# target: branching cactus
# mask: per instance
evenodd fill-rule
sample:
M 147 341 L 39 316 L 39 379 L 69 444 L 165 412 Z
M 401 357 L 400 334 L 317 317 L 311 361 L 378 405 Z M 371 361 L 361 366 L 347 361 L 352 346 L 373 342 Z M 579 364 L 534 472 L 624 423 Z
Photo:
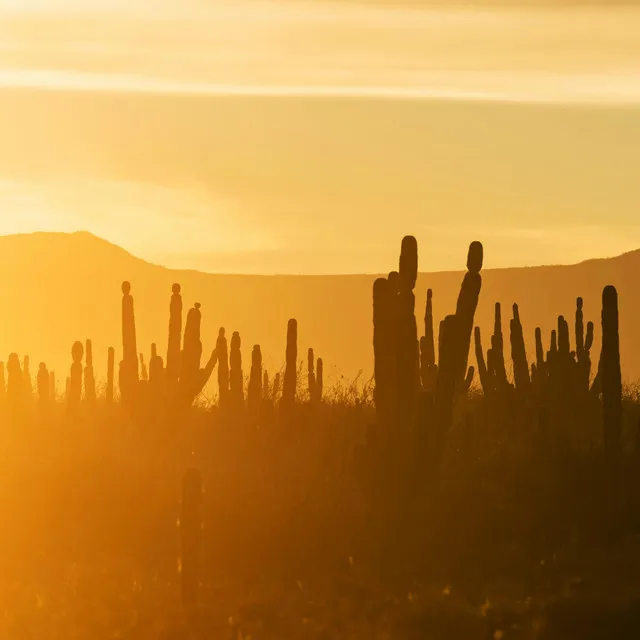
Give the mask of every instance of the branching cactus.
M 85 396 L 86 400 L 89 405 L 94 405 L 96 401 L 96 389 L 93 362 L 93 357 L 92 344 L 91 340 L 86 340 L 86 359 L 84 373 L 84 378 Z
M 252 362 L 248 387 L 248 398 L 247 400 L 249 412 L 254 419 L 259 413 L 263 397 L 264 388 L 268 389 L 268 374 L 264 370 L 264 386 L 263 383 L 262 358 L 261 350 L 259 345 L 254 345 L 252 352 Z
M 169 335 L 168 342 L 166 370 L 166 381 L 169 388 L 177 385 L 180 374 L 181 368 L 182 320 L 183 305 L 181 293 L 181 286 L 177 283 L 173 285 L 170 309 Z
M 68 396 L 67 400 L 68 404 L 68 411 L 71 413 L 76 413 L 80 405 L 82 394 L 83 366 L 82 362 L 84 355 L 84 345 L 79 341 L 73 344 L 72 353 L 72 359 L 73 361 L 70 372 Z
M 181 557 L 180 567 L 181 571 L 181 598 L 183 606 L 191 608 L 197 606 L 200 576 L 201 552 L 201 542 L 203 523 L 202 519 L 203 489 L 202 477 L 198 469 L 189 469 L 183 478 L 181 511 L 180 519 Z
M 40 410 L 44 411 L 48 409 L 50 405 L 50 376 L 45 363 L 40 363 L 37 378 L 38 403 Z
M 131 292 L 131 287 L 130 283 L 125 281 L 122 285 L 122 328 L 123 350 L 123 359 L 120 364 L 120 392 L 123 404 L 129 405 L 134 404 L 139 380 L 138 358 L 134 306 L 134 302 Z
M 227 341 L 224 328 L 220 328 L 216 345 L 216 349 L 218 356 L 218 376 L 219 398 L 219 405 L 222 410 L 226 409 L 228 401 L 229 391 L 229 362 Z
M 113 404 L 114 398 L 114 384 L 115 362 L 115 350 L 113 347 L 109 347 L 108 352 L 107 375 L 106 398 L 107 404 Z
M 609 285 L 603 289 L 602 302 L 602 346 L 600 360 L 600 366 L 605 452 L 610 463 L 617 464 L 620 455 L 621 445 L 622 405 L 622 385 L 619 344 L 618 322 L 618 296 L 615 287 Z
M 488 368 L 485 359 L 482 344 L 480 327 L 475 327 L 474 334 L 474 342 L 477 366 L 479 376 L 484 395 L 487 397 L 491 397 L 496 390 L 495 372 L 491 369 Z
M 202 353 L 202 344 L 200 339 L 201 319 L 200 303 L 196 303 L 188 313 L 184 335 L 184 344 L 181 361 L 181 371 L 180 375 L 178 401 L 181 408 L 191 405 L 207 384 L 212 374 L 218 359 L 217 351 L 215 349 L 204 369 L 200 369 L 200 365 Z
M 242 368 L 241 339 L 240 333 L 236 331 L 232 334 L 230 354 L 230 398 L 234 410 L 237 414 L 244 409 L 244 376 Z
M 282 404 L 285 406 L 293 405 L 295 401 L 297 382 L 297 321 L 291 318 L 288 323 L 287 334 L 286 357 L 286 363 L 282 396 Z

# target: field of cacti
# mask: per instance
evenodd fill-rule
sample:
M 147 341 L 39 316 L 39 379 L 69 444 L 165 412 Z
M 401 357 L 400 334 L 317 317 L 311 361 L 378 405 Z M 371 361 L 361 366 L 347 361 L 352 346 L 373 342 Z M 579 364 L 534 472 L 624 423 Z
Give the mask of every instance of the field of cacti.
M 435 325 L 432 302 L 439 292 L 428 291 L 423 330 L 418 330 L 414 293 L 418 269 L 418 248 L 414 237 L 402 241 L 399 268 L 375 282 L 373 290 L 374 379 L 326 387 L 323 362 L 310 345 L 299 345 L 296 319 L 283 328 L 283 371 L 264 371 L 260 345 L 243 345 L 239 333 L 220 329 L 214 352 L 203 358 L 200 303 L 183 312 L 183 291 L 177 283 L 170 294 L 166 359 L 157 344 L 151 344 L 148 361 L 137 341 L 133 285 L 122 283 L 122 343 L 98 355 L 86 337 L 72 345 L 64 395 L 57 394 L 56 374 L 41 363 L 33 382 L 29 358 L 13 353 L 0 368 L 0 508 L 4 516 L 0 539 L 0 638 L 208 638 L 633 638 L 640 632 L 640 402 L 636 387 L 623 387 L 619 350 L 617 291 L 610 285 L 599 300 L 582 300 L 576 291 L 575 318 L 557 317 L 557 330 L 547 337 L 520 316 L 517 301 L 495 301 L 495 327 L 489 341 L 473 323 L 482 285 L 483 246 L 472 242 L 456 308 Z M 508 330 L 510 351 L 506 351 L 501 304 L 513 304 Z M 206 387 L 217 387 L 215 404 L 201 401 Z M 601 354 L 591 353 L 595 333 L 601 334 Z

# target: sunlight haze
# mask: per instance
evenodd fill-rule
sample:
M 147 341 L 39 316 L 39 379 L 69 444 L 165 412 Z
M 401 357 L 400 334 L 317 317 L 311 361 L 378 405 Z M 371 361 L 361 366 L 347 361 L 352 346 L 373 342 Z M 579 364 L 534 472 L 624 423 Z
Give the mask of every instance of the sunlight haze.
M 411 231 L 425 248 L 420 267 L 428 271 L 458 267 L 450 250 L 478 236 L 486 245 L 488 267 L 574 262 L 591 257 L 614 255 L 640 246 L 640 228 L 635 221 L 640 199 L 632 189 L 640 162 L 640 11 L 633 8 L 457 8 L 369 5 L 353 2 L 292 2 L 272 0 L 197 1 L 123 2 L 64 0 L 0 0 L 0 135 L 0 233 L 86 229 L 149 260 L 170 266 L 220 272 L 285 273 L 375 272 L 394 255 L 395 245 L 387 240 Z

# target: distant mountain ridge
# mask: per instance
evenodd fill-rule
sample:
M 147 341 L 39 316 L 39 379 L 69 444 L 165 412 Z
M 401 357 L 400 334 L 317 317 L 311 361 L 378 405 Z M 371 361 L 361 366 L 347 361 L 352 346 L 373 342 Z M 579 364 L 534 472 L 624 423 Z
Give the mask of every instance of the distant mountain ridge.
M 161 355 L 166 351 L 169 303 L 172 283 L 181 282 L 185 311 L 195 302 L 202 303 L 204 353 L 213 349 L 219 326 L 242 334 L 245 374 L 249 372 L 251 346 L 260 343 L 267 366 L 273 371 L 283 364 L 287 319 L 297 317 L 299 324 L 299 357 L 302 361 L 309 346 L 326 360 L 328 383 L 343 376 L 351 378 L 360 370 L 367 378 L 372 372 L 372 310 L 371 291 L 376 275 L 300 276 L 223 275 L 173 270 L 154 265 L 84 231 L 75 234 L 43 233 L 0 237 L 0 302 L 3 313 L 0 322 L 0 360 L 13 351 L 30 355 L 35 368 L 41 360 L 56 370 L 60 390 L 69 372 L 71 346 L 75 340 L 93 339 L 98 379 L 105 377 L 107 348 L 114 345 L 118 358 L 121 349 L 120 284 L 125 279 L 133 283 L 139 348 L 148 357 L 151 342 L 157 342 Z M 640 284 L 640 249 L 613 258 L 589 260 L 575 265 L 510 268 L 483 271 L 483 285 L 476 320 L 487 340 L 492 326 L 494 302 L 502 302 L 505 333 L 513 302 L 519 303 L 529 355 L 534 353 L 534 328 L 540 325 L 547 343 L 558 314 L 564 314 L 572 328 L 577 295 L 585 299 L 585 320 L 592 320 L 597 327 L 593 355 L 595 363 L 599 352 L 601 291 L 608 283 L 618 287 L 620 303 L 620 327 L 623 373 L 626 380 L 640 379 Z M 454 309 L 463 272 L 420 273 L 416 290 L 416 313 L 420 335 L 427 287 L 434 289 L 434 314 L 437 321 Z M 460 263 L 464 269 L 467 248 L 466 240 L 460 240 Z M 385 274 L 398 265 L 380 265 Z

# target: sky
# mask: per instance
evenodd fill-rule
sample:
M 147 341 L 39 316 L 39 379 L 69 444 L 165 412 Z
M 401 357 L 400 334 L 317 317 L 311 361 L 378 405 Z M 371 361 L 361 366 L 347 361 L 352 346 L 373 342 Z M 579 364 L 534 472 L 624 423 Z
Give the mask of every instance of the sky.
M 0 177 L 0 233 L 86 229 L 157 263 L 214 271 L 324 273 L 386 270 L 396 253 L 399 236 L 413 232 L 428 248 L 424 269 L 456 269 L 459 248 L 475 238 L 486 242 L 488 266 L 573 262 L 590 257 L 612 255 L 640 247 L 640 228 L 635 221 L 640 199 L 636 169 L 640 164 L 640 10 L 601 8 L 554 10 L 380 8 L 352 3 L 269 0 L 114 1 L 92 0 L 0 0 Z

